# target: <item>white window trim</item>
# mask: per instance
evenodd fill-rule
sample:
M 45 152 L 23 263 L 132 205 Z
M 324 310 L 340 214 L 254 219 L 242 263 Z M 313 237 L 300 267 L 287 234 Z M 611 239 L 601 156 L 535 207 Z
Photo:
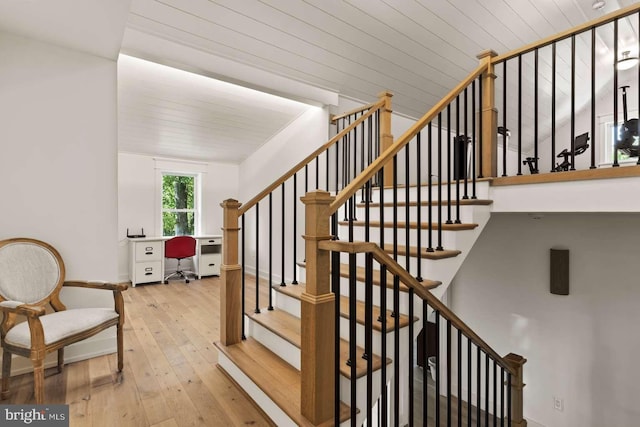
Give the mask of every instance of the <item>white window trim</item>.
M 173 170 L 156 169 L 157 178 L 156 179 L 156 222 L 155 227 L 157 236 L 163 236 L 163 212 L 194 212 L 194 235 L 199 235 L 201 231 L 201 200 L 202 178 L 202 173 L 184 172 L 180 172 Z M 186 176 L 194 177 L 194 209 L 170 209 L 164 210 L 162 206 L 162 191 L 163 175 Z

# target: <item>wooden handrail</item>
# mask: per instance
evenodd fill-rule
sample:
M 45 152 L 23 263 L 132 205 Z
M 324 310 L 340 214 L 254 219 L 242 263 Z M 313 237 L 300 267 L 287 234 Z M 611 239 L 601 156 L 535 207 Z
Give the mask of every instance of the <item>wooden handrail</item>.
M 492 59 L 492 63 L 499 63 L 517 56 L 565 39 L 593 28 L 601 26 L 623 17 L 634 13 L 640 10 L 640 3 L 635 4 L 618 10 L 598 18 L 592 20 L 568 30 L 564 31 L 525 46 L 497 56 Z
M 399 276 L 401 282 L 410 288 L 414 290 L 415 294 L 427 302 L 431 307 L 439 312 L 467 337 L 471 340 L 497 363 L 512 375 L 517 374 L 512 365 L 501 356 L 494 350 L 454 313 L 436 297 L 427 290 L 410 274 L 399 264 L 375 243 L 369 242 L 350 242 L 327 240 L 319 242 L 318 246 L 321 250 L 352 253 L 371 253 L 376 260 L 381 264 L 386 266 L 388 271 L 394 275 Z
M 352 130 L 363 122 L 385 105 L 385 100 L 383 99 L 375 103 L 374 103 L 367 113 L 363 115 L 354 122 L 308 156 L 297 164 L 287 172 L 241 207 L 238 211 L 238 215 L 240 216 L 248 211 L 252 207 L 273 191 L 323 152 L 325 151 L 346 135 Z
M 351 110 L 338 115 L 333 115 L 331 118 L 331 122 L 336 122 L 336 121 L 349 116 L 352 115 L 369 110 L 370 109 L 376 105 L 376 103 L 371 103 L 366 105 L 358 107 L 357 107 Z
M 328 217 L 335 212 L 351 197 L 360 189 L 384 166 L 403 148 L 430 122 L 468 86 L 480 75 L 487 69 L 487 64 L 481 64 L 465 79 L 459 83 L 456 87 L 421 118 L 398 139 L 394 142 L 392 146 L 383 153 L 374 161 L 348 185 L 339 193 L 329 207 L 327 213 Z

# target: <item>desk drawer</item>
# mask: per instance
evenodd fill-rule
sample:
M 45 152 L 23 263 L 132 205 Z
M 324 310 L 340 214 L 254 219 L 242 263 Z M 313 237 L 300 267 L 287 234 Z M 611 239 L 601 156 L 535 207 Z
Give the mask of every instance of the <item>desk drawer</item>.
M 136 283 L 143 283 L 154 282 L 163 280 L 163 273 L 161 270 L 161 261 L 155 261 L 151 262 L 144 262 L 136 263 L 135 267 Z
M 218 254 L 211 254 L 207 255 L 201 255 L 199 262 L 199 276 L 209 276 L 214 275 L 219 276 L 220 274 L 221 256 Z
M 159 241 L 153 241 L 149 242 L 135 242 L 135 256 L 136 262 L 145 261 L 156 261 L 162 259 L 162 248 L 163 242 Z

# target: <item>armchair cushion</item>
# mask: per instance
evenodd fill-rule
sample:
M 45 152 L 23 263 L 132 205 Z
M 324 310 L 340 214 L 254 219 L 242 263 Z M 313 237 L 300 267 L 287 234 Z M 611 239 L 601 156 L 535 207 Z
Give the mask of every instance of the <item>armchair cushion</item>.
M 90 329 L 118 317 L 118 313 L 115 310 L 107 308 L 84 308 L 82 309 L 72 309 L 53 313 L 41 316 L 40 320 L 42 324 L 44 333 L 45 345 L 51 344 L 73 335 Z M 4 341 L 11 345 L 26 348 L 31 348 L 31 337 L 28 322 L 23 322 L 18 324 L 9 330 Z

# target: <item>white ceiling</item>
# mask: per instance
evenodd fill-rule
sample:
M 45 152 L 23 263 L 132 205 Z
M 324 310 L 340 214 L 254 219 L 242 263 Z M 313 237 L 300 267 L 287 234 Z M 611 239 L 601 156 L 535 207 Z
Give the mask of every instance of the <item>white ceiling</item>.
M 198 160 L 212 160 L 239 163 L 310 108 L 316 108 L 299 102 L 273 95 L 132 57 L 121 55 L 118 62 L 118 110 L 119 145 L 120 151 L 165 157 Z
M 487 48 L 503 53 L 634 3 L 630 0 L 608 0 L 605 9 L 593 11 L 591 0 L 109 0 L 3 0 L 0 4 L 0 29 L 114 58 L 121 42 L 121 52 L 279 95 L 316 104 L 335 104 L 337 94 L 370 103 L 381 90 L 394 92 L 394 111 L 412 117 L 419 117 L 478 65 L 476 55 Z M 144 77 L 145 67 L 130 67 L 124 62 L 119 66 L 121 87 L 120 150 L 183 158 L 240 161 L 303 111 L 300 103 L 277 107 L 262 105 L 262 100 L 248 101 L 245 95 L 231 97 L 212 82 L 200 89 L 187 89 L 196 80 L 188 76 L 185 87 L 169 76 Z M 627 42 L 637 51 L 637 32 Z M 252 117 L 258 126 L 246 128 Z M 566 82 L 559 82 L 561 92 L 566 90 Z M 124 19 L 127 26 L 122 36 Z

